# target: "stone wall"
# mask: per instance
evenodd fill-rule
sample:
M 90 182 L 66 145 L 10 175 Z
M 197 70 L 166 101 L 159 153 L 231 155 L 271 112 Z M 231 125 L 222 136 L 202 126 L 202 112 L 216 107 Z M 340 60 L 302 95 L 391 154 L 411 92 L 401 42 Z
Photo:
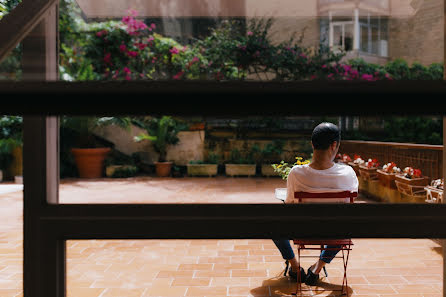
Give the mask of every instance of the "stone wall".
M 262 150 L 272 140 L 257 140 L 253 139 L 245 140 L 225 138 L 219 138 L 205 139 L 205 131 L 183 131 L 178 134 L 180 140 L 178 144 L 169 147 L 167 153 L 167 160 L 172 161 L 177 165 L 184 166 L 188 164 L 191 160 L 205 160 L 210 152 L 212 152 L 220 156 L 220 163 L 222 164 L 230 159 L 232 149 L 237 149 L 243 154 L 247 154 L 256 144 Z M 115 149 L 127 155 L 138 153 L 147 164 L 152 164 L 158 160 L 158 154 L 154 150 L 149 140 L 136 143 L 132 138 L 146 131 L 133 125 L 129 131 L 116 126 L 111 125 L 95 129 L 95 134 L 115 144 Z M 289 162 L 294 162 L 296 156 L 301 156 L 310 159 L 312 150 L 309 138 L 302 137 L 302 138 L 285 139 L 285 144 L 283 148 L 283 152 L 280 158 Z

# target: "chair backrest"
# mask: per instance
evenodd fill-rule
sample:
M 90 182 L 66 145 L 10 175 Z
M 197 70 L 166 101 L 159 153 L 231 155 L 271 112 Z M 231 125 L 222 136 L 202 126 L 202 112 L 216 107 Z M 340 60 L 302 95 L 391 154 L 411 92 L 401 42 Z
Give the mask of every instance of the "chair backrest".
M 348 198 L 350 199 L 350 203 L 354 203 L 354 198 L 358 197 L 358 192 L 343 191 L 339 192 L 320 192 L 316 193 L 304 192 L 295 192 L 294 194 L 294 198 L 298 199 L 301 204 L 303 199 L 340 199 L 344 198 L 344 199 Z

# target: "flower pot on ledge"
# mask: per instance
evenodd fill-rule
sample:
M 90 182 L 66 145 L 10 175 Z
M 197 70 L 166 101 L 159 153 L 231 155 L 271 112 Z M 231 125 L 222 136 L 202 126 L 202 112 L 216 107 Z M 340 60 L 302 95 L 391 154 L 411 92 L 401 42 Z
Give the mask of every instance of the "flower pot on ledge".
M 365 180 L 370 181 L 377 180 L 378 178 L 377 171 L 377 167 L 371 167 L 371 168 L 364 166 L 360 165 L 359 168 L 359 173 L 361 177 Z
M 225 164 L 225 174 L 229 176 L 254 176 L 256 173 L 256 164 Z
M 211 177 L 212 176 L 216 176 L 218 171 L 218 165 L 216 164 L 187 164 L 187 172 L 188 176 L 207 176 Z
M 380 184 L 387 188 L 396 189 L 395 178 L 396 178 L 396 174 L 394 173 L 388 173 L 380 169 L 377 169 L 377 175 L 378 179 L 380 182 Z
M 407 178 L 402 174 L 397 174 L 395 178 L 395 181 L 398 191 L 403 194 L 415 197 L 425 197 L 426 193 L 426 189 L 425 188 L 429 183 L 429 177 L 424 176 L 419 178 L 410 178 L 412 179 Z

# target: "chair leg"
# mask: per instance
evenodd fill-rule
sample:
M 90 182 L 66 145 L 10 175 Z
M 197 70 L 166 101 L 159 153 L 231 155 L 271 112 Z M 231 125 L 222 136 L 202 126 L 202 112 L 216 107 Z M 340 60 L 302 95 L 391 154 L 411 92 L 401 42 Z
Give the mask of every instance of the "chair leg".
M 300 247 L 299 245 L 297 250 L 298 256 L 298 262 L 297 273 L 298 277 L 297 280 L 296 297 L 299 293 L 300 296 L 302 296 L 301 277 L 300 264 Z
M 343 247 L 342 252 L 343 261 L 344 267 L 344 274 L 342 286 L 342 295 L 344 295 L 344 294 L 348 296 L 348 286 L 347 273 L 348 257 L 349 259 L 350 246 L 348 246 L 346 250 L 347 250 L 347 253 L 346 258 L 344 253 L 345 247 Z

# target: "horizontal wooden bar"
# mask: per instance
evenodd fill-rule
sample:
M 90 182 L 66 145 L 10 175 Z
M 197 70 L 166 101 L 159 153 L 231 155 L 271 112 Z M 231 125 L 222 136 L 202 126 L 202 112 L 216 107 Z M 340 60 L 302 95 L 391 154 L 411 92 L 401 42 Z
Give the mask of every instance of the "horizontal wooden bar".
M 26 81 L 22 82 L 0 82 L 0 97 L 7 98 L 11 96 L 20 96 L 34 98 L 38 96 L 40 100 L 27 100 L 26 104 L 19 100 L 2 102 L 2 113 L 14 113 L 35 115 L 90 114 L 112 115 L 133 114 L 148 114 L 227 116 L 272 115 L 276 116 L 297 115 L 418 115 L 426 114 L 431 115 L 445 114 L 445 109 L 441 107 L 441 101 L 446 93 L 446 85 L 444 81 L 377 81 L 373 82 L 325 81 L 278 82 L 232 81 L 223 82 L 209 81 L 114 81 L 100 82 L 96 81 L 80 82 L 37 82 Z M 408 100 L 409 96 L 417 98 L 417 100 Z
M 446 223 L 446 205 L 416 204 L 315 204 L 289 205 L 138 205 L 118 204 L 114 205 L 53 205 L 42 208 L 40 221 L 61 239 L 103 239 L 195 238 L 273 238 L 287 236 L 302 238 L 343 238 L 347 237 L 358 238 L 364 237 L 369 238 L 377 237 L 384 238 L 446 238 L 446 228 L 438 228 Z

